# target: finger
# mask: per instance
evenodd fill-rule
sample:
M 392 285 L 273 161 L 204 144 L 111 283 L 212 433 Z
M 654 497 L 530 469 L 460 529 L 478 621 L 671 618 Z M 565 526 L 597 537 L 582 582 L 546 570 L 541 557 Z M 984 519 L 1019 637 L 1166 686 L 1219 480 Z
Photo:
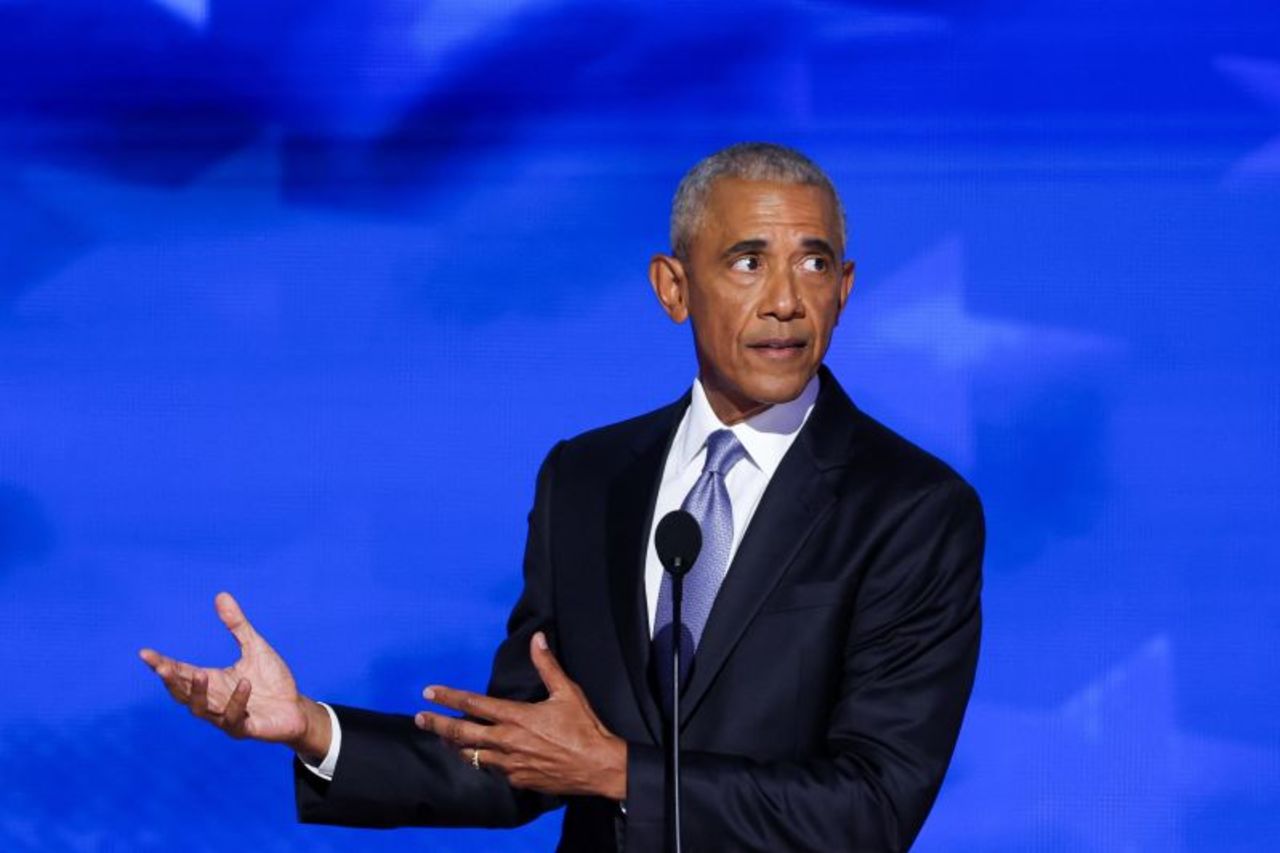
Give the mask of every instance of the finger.
M 139 651 L 139 656 L 162 680 L 166 680 L 179 669 L 179 662 L 149 648 L 145 648 Z
M 517 722 L 525 712 L 525 704 L 432 684 L 423 691 L 424 698 L 436 704 L 441 705 L 471 716 L 494 722 Z
M 540 631 L 534 634 L 530 644 L 531 659 L 538 673 L 549 694 L 554 695 L 568 689 L 572 688 L 573 683 L 564 672 L 549 647 L 544 633 Z
M 208 699 L 208 682 L 207 675 L 203 672 L 197 671 L 192 676 L 190 682 L 190 691 L 187 705 L 193 715 L 206 719 L 216 716 L 209 712 Z
M 456 750 L 459 757 L 466 763 L 474 767 L 479 764 L 478 770 L 492 768 L 504 773 L 508 772 L 513 763 L 512 757 L 502 751 L 491 748 L 478 748 L 480 753 L 478 761 L 472 756 L 477 748 L 471 747 L 463 747 Z
M 504 746 L 500 738 L 500 733 L 494 731 L 496 727 L 482 725 L 454 717 L 423 711 L 415 715 L 415 725 L 459 746 L 478 747 L 493 749 L 500 749 Z
M 191 678 L 185 674 L 171 673 L 162 679 L 167 690 L 173 699 L 183 705 L 189 705 L 191 694 Z
M 251 692 L 251 683 L 246 679 L 239 679 L 222 713 L 224 727 L 234 734 L 241 735 L 245 733 L 243 729 L 247 714 L 247 705 Z
M 228 592 L 220 592 L 215 599 L 215 607 L 220 619 L 233 635 L 243 650 L 249 642 L 257 638 L 257 633 L 234 598 Z
M 192 666 L 173 659 L 149 649 L 144 649 L 140 654 L 161 680 L 172 697 L 181 703 L 186 704 L 189 698 L 191 677 L 195 670 Z
M 157 652 L 151 649 L 143 649 L 138 653 L 142 660 L 162 679 L 176 675 L 189 676 L 192 666 Z

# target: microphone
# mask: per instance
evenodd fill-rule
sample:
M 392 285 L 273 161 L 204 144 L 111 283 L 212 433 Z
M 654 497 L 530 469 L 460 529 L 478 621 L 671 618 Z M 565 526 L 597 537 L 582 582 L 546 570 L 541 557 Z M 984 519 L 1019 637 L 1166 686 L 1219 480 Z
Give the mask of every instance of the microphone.
M 680 742 L 680 654 L 683 631 L 681 612 L 683 577 L 693 566 L 702 547 L 701 527 L 691 514 L 683 510 L 675 510 L 662 517 L 655 531 L 655 547 L 660 562 L 671 577 L 672 633 L 671 678 L 671 703 L 665 762 L 667 790 L 667 849 L 673 853 L 681 853 Z M 664 662 L 658 661 L 656 666 L 662 666 Z
M 655 546 L 659 560 L 665 569 L 673 575 L 673 579 L 682 578 L 692 567 L 701 549 L 702 541 L 700 526 L 691 514 L 683 510 L 675 510 L 664 516 L 660 521 L 655 532 Z

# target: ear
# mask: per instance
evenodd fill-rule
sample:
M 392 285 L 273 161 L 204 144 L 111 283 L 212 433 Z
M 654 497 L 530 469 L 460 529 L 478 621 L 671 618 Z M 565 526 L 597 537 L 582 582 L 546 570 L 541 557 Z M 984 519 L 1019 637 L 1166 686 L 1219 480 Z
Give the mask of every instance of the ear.
M 654 255 L 649 264 L 649 279 L 657 299 L 673 322 L 682 323 L 688 318 L 687 291 L 688 284 L 685 267 L 682 261 L 677 257 L 660 253 Z
M 839 296 L 839 308 L 837 316 L 837 323 L 839 318 L 839 314 L 842 313 L 853 288 L 855 269 L 855 262 L 851 260 L 843 261 L 841 276 Z

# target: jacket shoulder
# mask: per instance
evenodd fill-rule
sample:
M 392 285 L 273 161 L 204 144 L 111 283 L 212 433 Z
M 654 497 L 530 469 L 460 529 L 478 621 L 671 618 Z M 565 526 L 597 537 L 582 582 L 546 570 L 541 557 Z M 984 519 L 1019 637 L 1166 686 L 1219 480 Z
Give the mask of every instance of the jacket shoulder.
M 561 442 L 557 447 L 558 465 L 576 470 L 586 467 L 597 472 L 608 470 L 640 453 L 665 444 L 678 422 L 687 404 L 687 395 L 675 402 L 643 414 L 588 430 Z
M 866 413 L 857 410 L 854 416 L 856 421 L 852 446 L 853 462 L 846 470 L 848 475 L 863 481 L 874 480 L 887 491 L 904 497 L 917 496 L 939 489 L 948 489 L 977 499 L 976 491 L 951 465 Z

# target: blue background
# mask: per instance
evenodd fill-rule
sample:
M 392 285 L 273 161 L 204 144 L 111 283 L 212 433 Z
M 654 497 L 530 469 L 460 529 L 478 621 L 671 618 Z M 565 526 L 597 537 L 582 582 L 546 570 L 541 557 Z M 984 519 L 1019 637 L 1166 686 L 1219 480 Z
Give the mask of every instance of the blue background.
M 479 687 L 513 599 L 535 468 L 554 440 L 674 400 L 694 376 L 688 330 L 665 321 L 644 280 L 649 253 L 666 248 L 667 204 L 680 174 L 701 156 L 734 140 L 764 138 L 800 146 L 831 171 L 849 211 L 858 284 L 828 360 L 860 406 L 955 465 L 984 495 L 989 519 L 984 657 L 955 762 L 918 850 L 1259 850 L 1280 838 L 1280 379 L 1280 14 L 1272 2 L 987 2 L 764 0 L 712 3 L 411 0 L 4 0 L 0 6 L 0 848 L 11 849 L 549 849 L 559 815 L 516 832 L 360 831 L 295 825 L 287 752 L 229 741 L 176 708 L 134 653 L 143 644 L 207 664 L 230 663 L 235 647 L 212 613 L 212 595 L 230 588 L 315 697 L 413 712 L 428 681 Z

